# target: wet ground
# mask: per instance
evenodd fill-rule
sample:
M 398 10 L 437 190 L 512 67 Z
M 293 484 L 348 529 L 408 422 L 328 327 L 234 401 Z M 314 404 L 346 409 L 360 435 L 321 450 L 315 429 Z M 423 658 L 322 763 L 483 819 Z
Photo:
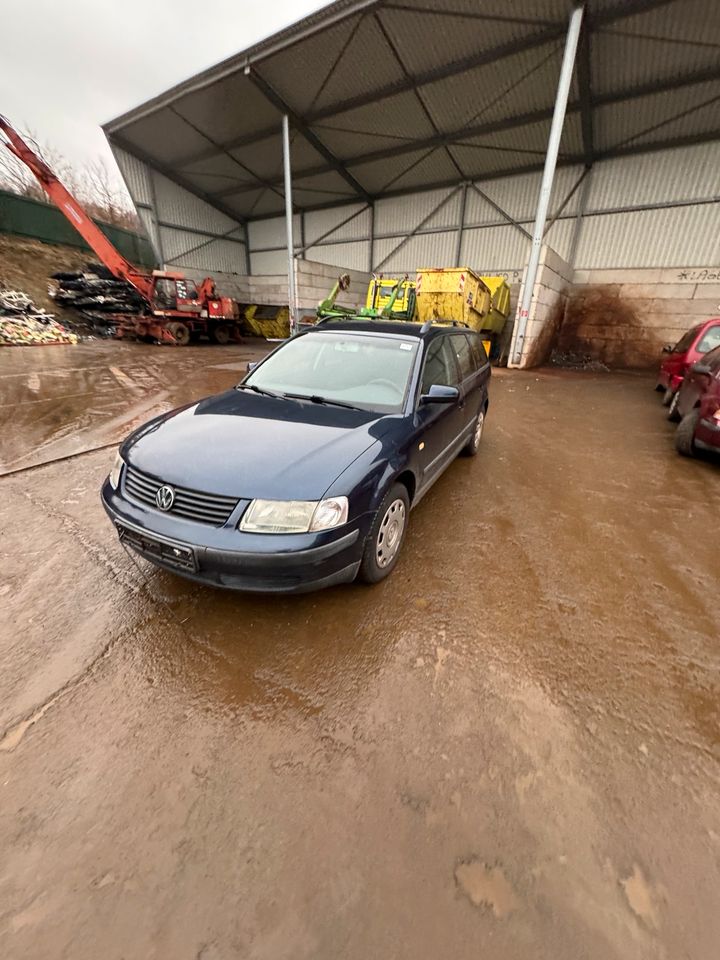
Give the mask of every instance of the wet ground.
M 720 941 L 719 634 L 717 522 L 720 466 L 678 458 L 652 381 L 635 375 L 502 371 L 493 379 L 489 422 L 479 458 L 455 462 L 414 513 L 400 565 L 385 583 L 272 601 L 208 589 L 132 561 L 119 545 L 97 499 L 113 450 L 100 450 L 0 478 L 3 506 L 0 545 L 0 940 L 3 958 L 335 960 L 473 958 L 711 960 Z M 83 346 L 1 351 L 2 463 L 6 471 L 110 442 L 139 417 L 235 382 L 252 352 L 251 347 L 172 349 L 100 343 Z

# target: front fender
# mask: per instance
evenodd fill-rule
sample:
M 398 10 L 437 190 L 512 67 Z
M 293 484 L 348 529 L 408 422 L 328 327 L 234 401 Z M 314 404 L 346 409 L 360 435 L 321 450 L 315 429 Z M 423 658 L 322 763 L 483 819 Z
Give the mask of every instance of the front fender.
M 350 514 L 351 518 L 377 509 L 393 480 L 408 466 L 398 451 L 389 452 L 386 445 L 378 440 L 373 444 L 340 474 L 324 494 L 325 498 L 336 496 L 347 496 L 350 502 Z

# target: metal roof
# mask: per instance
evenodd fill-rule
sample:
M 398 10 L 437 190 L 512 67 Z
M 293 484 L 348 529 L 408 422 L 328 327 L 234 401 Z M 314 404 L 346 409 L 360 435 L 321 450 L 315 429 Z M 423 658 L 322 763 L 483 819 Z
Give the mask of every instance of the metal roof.
M 287 29 L 179 85 L 104 126 L 110 143 L 136 156 L 232 218 L 245 220 L 276 215 L 283 211 L 281 116 L 287 112 L 291 121 L 294 200 L 297 209 L 316 209 L 540 169 L 543 165 L 571 0 L 388 0 L 338 0 Z M 559 159 L 563 166 L 720 138 L 720 23 L 716 0 L 588 0 Z

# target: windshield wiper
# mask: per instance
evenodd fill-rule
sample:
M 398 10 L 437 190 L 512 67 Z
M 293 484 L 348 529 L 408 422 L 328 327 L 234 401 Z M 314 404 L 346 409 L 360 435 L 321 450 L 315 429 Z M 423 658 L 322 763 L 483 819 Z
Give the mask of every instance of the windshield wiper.
M 349 403 L 317 395 L 306 395 L 287 393 L 283 395 L 289 398 L 309 401 L 318 404 L 332 405 L 353 410 L 361 410 L 362 408 Z
M 284 394 L 259 387 L 253 384 L 239 383 L 234 388 L 238 390 L 250 390 L 260 395 L 269 396 L 275 398 L 282 398 L 286 395 Z

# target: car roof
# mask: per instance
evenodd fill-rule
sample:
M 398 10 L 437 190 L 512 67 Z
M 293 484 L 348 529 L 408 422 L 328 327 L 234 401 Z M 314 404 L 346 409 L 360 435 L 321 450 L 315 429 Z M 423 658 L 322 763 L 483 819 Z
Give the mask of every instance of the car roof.
M 359 317 L 344 318 L 321 320 L 308 330 L 327 331 L 331 332 L 342 330 L 356 332 L 401 336 L 419 339 L 424 339 L 442 333 L 452 332 L 454 330 L 466 331 L 470 328 L 427 323 L 423 324 L 409 321 L 375 320 Z

